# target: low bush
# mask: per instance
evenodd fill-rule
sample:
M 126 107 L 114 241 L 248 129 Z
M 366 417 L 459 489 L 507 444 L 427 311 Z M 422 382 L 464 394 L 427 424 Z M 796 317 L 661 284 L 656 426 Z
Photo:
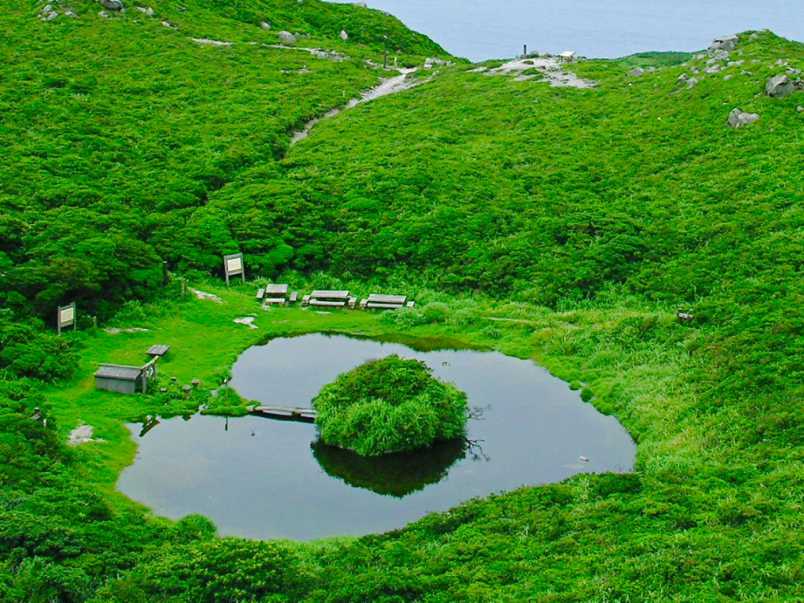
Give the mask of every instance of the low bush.
M 369 362 L 339 377 L 332 383 L 324 387 L 314 401 L 321 438 L 324 443 L 354 451 L 363 456 L 374 456 L 423 448 L 437 441 L 454 439 L 463 435 L 467 416 L 467 400 L 465 394 L 453 386 L 435 379 L 426 365 L 420 361 L 403 359 L 394 355 L 383 359 Z

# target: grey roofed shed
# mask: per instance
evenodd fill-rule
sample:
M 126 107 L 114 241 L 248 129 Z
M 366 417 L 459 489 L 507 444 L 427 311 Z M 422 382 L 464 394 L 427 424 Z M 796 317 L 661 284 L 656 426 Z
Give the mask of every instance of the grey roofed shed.
M 95 377 L 96 389 L 130 394 L 147 391 L 148 377 L 155 377 L 156 373 L 155 360 L 141 367 L 112 364 L 102 364 L 96 372 Z

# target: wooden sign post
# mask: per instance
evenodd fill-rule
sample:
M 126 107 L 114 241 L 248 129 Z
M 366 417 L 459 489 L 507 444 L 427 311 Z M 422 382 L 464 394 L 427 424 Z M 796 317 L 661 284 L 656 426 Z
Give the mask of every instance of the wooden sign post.
M 226 283 L 228 287 L 230 281 L 230 277 L 240 275 L 244 283 L 245 281 L 245 275 L 243 257 L 243 253 L 224 255 L 224 264 Z
M 71 304 L 66 306 L 59 306 L 57 310 L 57 331 L 60 336 L 63 329 L 72 326 L 73 330 L 77 330 L 76 309 L 75 301 Z

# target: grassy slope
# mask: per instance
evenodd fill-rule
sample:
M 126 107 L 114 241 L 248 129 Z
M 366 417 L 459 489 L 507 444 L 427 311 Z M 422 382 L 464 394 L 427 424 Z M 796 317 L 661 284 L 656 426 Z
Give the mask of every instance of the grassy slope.
M 331 86 L 290 106 L 272 101 L 263 110 L 281 115 L 263 136 L 248 130 L 255 78 L 264 73 L 246 49 L 211 49 L 179 44 L 168 29 L 143 21 L 144 44 L 129 34 L 138 14 L 108 23 L 89 16 L 78 23 L 39 24 L 21 2 L 2 18 L 8 41 L 0 102 L 19 108 L 0 130 L 13 162 L 3 173 L 0 203 L 27 227 L 23 245 L 11 238 L 17 225 L 4 216 L 3 253 L 32 263 L 13 275 L 12 290 L 50 303 L 93 266 L 75 264 L 57 271 L 48 259 L 75 246 L 58 219 L 74 199 L 89 214 L 72 236 L 96 230 L 100 241 L 111 238 L 99 217 L 111 205 L 150 209 L 163 199 L 192 199 L 174 223 L 152 229 L 168 247 L 180 239 L 189 218 L 211 258 L 234 240 L 218 227 L 226 220 L 259 218 L 262 232 L 277 230 L 308 267 L 324 264 L 314 248 L 322 239 L 334 246 L 327 266 L 344 277 L 394 279 L 424 302 L 449 299 L 421 288 L 425 282 L 458 289 L 483 287 L 520 303 L 493 304 L 478 297 L 450 299 L 449 311 L 405 313 L 384 318 L 355 314 L 322 316 L 294 311 L 261 316 L 259 335 L 229 322 L 252 307 L 250 293 L 225 293 L 226 305 L 166 304 L 145 335 L 85 336 L 80 373 L 70 384 L 47 390 L 62 437 L 80 420 L 93 423 L 107 443 L 53 456 L 41 483 L 15 482 L 4 488 L 0 532 L 3 555 L 0 590 L 9 600 L 23 596 L 88 598 L 112 576 L 98 600 L 216 599 L 285 596 L 288 600 L 709 599 L 800 599 L 800 372 L 800 284 L 798 276 L 801 126 L 795 98 L 774 102 L 758 93 L 780 56 L 800 67 L 802 46 L 767 36 L 740 46 L 748 65 L 712 76 L 688 92 L 674 83 L 682 67 L 667 67 L 632 82 L 623 75 L 632 62 L 584 62 L 577 70 L 602 82 L 595 91 L 559 90 L 451 70 L 414 92 L 363 107 L 325 125 L 281 162 L 271 160 L 289 127 L 343 93 Z M 615 413 L 640 443 L 635 476 L 581 476 L 560 485 L 521 490 L 430 517 L 400 532 L 330 545 L 307 546 L 211 540 L 204 522 L 143 521 L 142 511 L 111 492 L 117 473 L 134 453 L 121 422 L 163 408 L 161 399 L 125 400 L 91 391 L 90 368 L 100 359 L 134 360 L 151 341 L 169 339 L 178 353 L 166 370 L 212 383 L 239 350 L 266 333 L 325 328 L 366 333 L 450 336 L 537 360 L 568 381 L 583 382 L 600 408 Z M 176 163 L 162 166 L 170 102 L 201 102 L 182 91 L 141 91 L 123 98 L 126 119 L 85 123 L 107 115 L 124 70 L 97 66 L 94 85 L 78 68 L 111 44 L 109 32 L 138 69 L 145 49 L 179 46 L 132 80 L 151 84 L 158 69 L 176 69 L 164 80 L 215 91 L 201 121 L 181 112 L 169 134 L 184 137 Z M 186 15 L 165 2 L 158 7 L 194 35 L 245 41 L 242 26 L 257 19 L 256 3 L 192 3 Z M 322 84 L 346 76 L 356 91 L 377 77 L 356 67 L 323 65 Z M 725 117 L 734 104 L 762 113 L 761 122 L 738 132 L 725 128 Z M 97 173 L 92 147 L 99 144 L 106 162 L 117 148 L 124 168 L 111 163 Z M 698 319 L 687 327 L 673 320 L 677 305 L 691 306 Z M 120 233 L 120 246 L 143 226 L 134 218 Z M 283 53 L 275 68 L 299 68 L 300 62 Z M 238 88 L 221 84 L 233 72 L 246 78 Z M 302 90 L 281 84 L 270 93 L 294 95 Z M 376 38 L 367 37 L 366 57 L 379 51 Z M 90 145 L 70 157 L 66 142 Z M 46 116 L 29 136 L 24 133 L 38 114 Z M 31 57 L 31 68 L 21 70 L 16 56 Z M 140 326 L 143 318 L 131 310 L 128 324 Z M 250 156 L 226 163 L 243 146 Z M 231 121 L 217 107 L 238 108 Z M 92 113 L 79 110 L 82 102 L 98 103 Z M 144 119 L 152 102 L 160 119 Z M 187 150 L 188 140 L 203 150 L 198 156 Z M 42 293 L 42 282 L 61 290 Z M 209 195 L 207 208 L 191 209 Z M 32 173 L 30 185 L 16 174 Z M 206 259 L 183 258 L 200 267 Z
M 195 209 L 206 205 L 209 195 L 247 167 L 257 164 L 270 172 L 287 149 L 291 129 L 374 86 L 385 73 L 368 67 L 364 60 L 382 61 L 380 33 L 387 31 L 403 62 L 444 52 L 426 38 L 408 31 L 394 18 L 356 7 L 284 1 L 206 2 L 154 2 L 154 18 L 133 9 L 108 19 L 99 18 L 97 2 L 86 0 L 70 3 L 80 16 L 42 23 L 30 2 L 7 2 L 0 17 L 0 107 L 3 111 L 0 141 L 7 158 L 0 167 L 0 234 L 0 269 L 8 272 L 0 288 L 0 299 L 18 311 L 50 315 L 53 304 L 72 297 L 107 316 L 118 301 L 146 294 L 161 282 L 161 258 L 173 266 L 219 269 L 218 249 L 239 247 L 214 213 L 194 218 Z M 300 34 L 299 47 L 319 47 L 344 53 L 350 59 L 342 62 L 315 58 L 301 50 L 270 49 L 282 27 Z M 230 48 L 202 47 L 190 38 L 207 38 L 235 43 Z M 347 43 L 334 35 L 345 27 L 354 33 Z M 257 25 L 265 18 L 276 28 L 266 32 Z M 178 29 L 163 27 L 164 18 Z M 271 239 L 261 244 L 271 250 Z

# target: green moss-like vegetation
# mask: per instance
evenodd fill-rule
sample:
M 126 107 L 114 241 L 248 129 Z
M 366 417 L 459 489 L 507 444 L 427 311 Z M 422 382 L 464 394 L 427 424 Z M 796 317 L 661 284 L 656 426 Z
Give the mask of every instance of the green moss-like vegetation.
M 643 54 L 621 60 L 577 62 L 571 70 L 599 85 L 586 91 L 475 73 L 463 64 L 436 69 L 418 89 L 358 107 L 319 124 L 308 139 L 290 148 L 290 132 L 392 74 L 380 70 L 385 34 L 400 64 L 415 65 L 443 50 L 386 15 L 358 7 L 307 0 L 151 0 L 155 18 L 133 9 L 103 20 L 95 0 L 71 0 L 78 19 L 62 15 L 47 23 L 37 17 L 41 2 L 8 0 L 0 13 L 0 357 L 0 600 L 17 601 L 658 601 L 801 601 L 802 400 L 801 158 L 801 91 L 779 100 L 762 94 L 767 77 L 804 67 L 804 46 L 766 32 L 744 34 L 719 73 L 705 73 L 707 57 Z M 600 410 L 615 415 L 639 443 L 633 475 L 586 475 L 472 501 L 389 534 L 311 544 L 218 539 L 210 522 L 194 516 L 172 523 L 116 493 L 115 481 L 136 453 L 125 422 L 197 411 L 243 413 L 246 402 L 219 387 L 238 352 L 269 337 L 315 331 L 462 343 L 534 359 L 574 386 Z M 415 297 L 418 308 L 383 314 L 256 308 L 253 287 L 228 289 L 202 280 L 221 271 L 221 253 L 245 251 L 248 274 L 287 280 L 300 290 L 345 287 L 360 295 L 377 290 L 400 291 Z M 197 377 L 203 385 L 187 399 L 172 392 L 129 397 L 94 391 L 92 375 L 99 362 L 139 363 L 151 343 L 172 344 L 159 374 L 182 385 Z M 371 479 L 372 464 L 347 466 L 333 455 L 321 463 L 350 483 L 399 496 L 430 479 L 425 473 L 394 491 Z M 57 338 L 50 330 L 56 304 L 78 300 L 80 329 Z M 222 302 L 179 297 L 175 279 L 164 286 L 163 263 Z M 725 125 L 733 107 L 760 114 L 760 121 L 735 131 Z M 94 441 L 73 448 L 64 445 L 71 429 L 91 424 Z M 281 29 L 300 34 L 295 49 L 275 48 Z M 305 47 L 337 52 L 348 60 L 316 58 Z M 235 318 L 257 312 L 256 330 L 232 323 Z M 204 46 L 191 38 L 232 42 L 231 46 Z M 627 75 L 635 65 L 656 68 L 638 77 Z M 683 73 L 699 80 L 692 88 L 678 79 Z M 694 316 L 679 322 L 678 309 Z
M 321 440 L 326 444 L 354 451 L 362 456 L 377 456 L 426 448 L 439 441 L 456 439 L 463 435 L 468 416 L 467 397 L 453 385 L 439 381 L 431 375 L 431 369 L 422 362 L 393 355 L 382 359 L 370 361 L 340 376 L 332 383 L 324 387 L 313 401 L 317 414 L 316 423 L 319 429 Z

